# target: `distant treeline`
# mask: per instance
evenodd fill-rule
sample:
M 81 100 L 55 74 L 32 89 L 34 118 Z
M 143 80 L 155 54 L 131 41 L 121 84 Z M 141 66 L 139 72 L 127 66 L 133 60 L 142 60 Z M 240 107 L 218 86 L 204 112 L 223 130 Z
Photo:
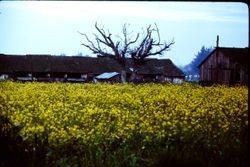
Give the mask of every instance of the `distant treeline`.
M 213 49 L 212 47 L 206 48 L 208 47 L 202 46 L 201 50 L 197 53 L 192 61 L 188 64 L 182 67 L 180 67 L 187 77 L 188 75 L 193 76 L 193 78 L 189 78 L 189 80 L 196 80 L 198 75 L 199 75 L 199 70 L 198 66 L 209 54 Z

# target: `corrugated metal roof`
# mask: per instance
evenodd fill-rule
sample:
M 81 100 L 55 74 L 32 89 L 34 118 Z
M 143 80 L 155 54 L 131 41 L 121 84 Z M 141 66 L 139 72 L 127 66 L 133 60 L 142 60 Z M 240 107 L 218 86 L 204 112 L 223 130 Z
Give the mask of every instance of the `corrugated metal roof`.
M 114 72 L 106 72 L 101 74 L 97 76 L 96 75 L 96 79 L 109 79 L 119 74 L 120 73 Z

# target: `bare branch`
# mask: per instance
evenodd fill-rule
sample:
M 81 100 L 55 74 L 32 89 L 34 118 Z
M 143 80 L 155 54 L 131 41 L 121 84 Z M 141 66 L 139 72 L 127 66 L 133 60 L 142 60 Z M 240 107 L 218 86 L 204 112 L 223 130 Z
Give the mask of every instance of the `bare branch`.
M 152 26 L 150 25 L 146 28 L 146 32 L 145 36 L 142 40 L 140 44 L 137 48 L 134 48 L 130 53 L 133 60 L 134 58 L 134 61 L 139 62 L 137 63 L 143 62 L 146 57 L 151 56 L 158 55 L 162 55 L 164 52 L 169 50 L 171 45 L 175 44 L 174 43 L 174 41 L 168 44 L 165 42 L 163 45 L 160 41 L 160 35 L 159 30 L 156 24 L 155 23 L 156 29 L 150 27 Z M 154 40 L 152 37 L 152 33 L 153 33 L 156 32 L 158 39 L 159 40 Z M 152 50 L 153 48 L 157 50 L 153 51 Z
M 95 27 L 97 30 L 101 35 L 105 41 L 107 46 L 109 46 L 109 44 L 108 37 L 106 35 L 104 30 L 99 28 L 97 25 L 97 21 L 95 24 Z M 109 38 L 111 35 L 112 34 L 109 34 Z
M 142 29 L 143 33 L 142 38 L 137 47 L 132 47 L 139 39 L 141 33 L 137 33 L 135 37 L 131 35 L 133 31 L 129 32 L 128 29 L 128 25 L 124 23 L 122 30 L 122 35 L 117 37 L 121 40 L 117 41 L 113 41 L 112 36 L 109 30 L 105 30 L 102 28 L 100 28 L 96 21 L 95 27 L 98 33 L 92 35 L 95 37 L 95 41 L 90 40 L 86 34 L 78 32 L 85 37 L 86 43 L 81 44 L 86 47 L 94 53 L 104 56 L 110 56 L 116 59 L 121 64 L 125 67 L 125 59 L 127 55 L 130 55 L 135 62 L 143 62 L 146 57 L 151 56 L 158 55 L 162 55 L 166 50 L 167 52 L 174 43 L 174 39 L 171 43 L 161 43 L 161 41 L 159 29 L 155 22 L 155 29 L 149 25 L 146 29 Z M 152 36 L 154 35 L 157 36 L 156 39 Z
M 158 39 L 158 41 L 159 39 L 158 44 L 160 44 L 160 35 L 159 30 L 156 23 L 155 24 L 157 33 Z
M 129 45 L 135 43 L 138 39 L 140 34 L 138 32 L 137 35 L 135 39 L 136 40 L 131 41 L 128 43 L 127 44 Z
M 122 57 L 126 58 L 125 57 L 126 52 L 127 53 L 129 46 L 133 44 L 137 41 L 139 37 L 139 32 L 137 35 L 135 39 L 133 40 L 129 40 L 132 39 L 128 37 L 130 33 L 128 35 L 127 28 L 126 24 L 124 24 L 123 29 L 124 42 L 124 46 L 122 50 Z
M 168 44 L 166 43 L 165 42 L 164 47 L 152 53 L 149 53 L 148 56 L 159 55 L 157 54 L 162 55 L 166 50 L 167 52 L 170 48 L 170 46 L 174 44 L 174 41 L 172 41 L 172 42 Z
M 95 34 L 96 38 L 97 45 L 89 39 L 87 35 L 78 31 L 78 33 L 84 36 L 88 43 L 89 44 L 82 43 L 81 45 L 85 46 L 86 47 L 90 50 L 95 54 L 99 54 L 103 56 L 112 56 L 112 54 L 105 52 L 103 50 L 100 46 L 100 42 L 97 37 L 97 34 L 96 36 Z

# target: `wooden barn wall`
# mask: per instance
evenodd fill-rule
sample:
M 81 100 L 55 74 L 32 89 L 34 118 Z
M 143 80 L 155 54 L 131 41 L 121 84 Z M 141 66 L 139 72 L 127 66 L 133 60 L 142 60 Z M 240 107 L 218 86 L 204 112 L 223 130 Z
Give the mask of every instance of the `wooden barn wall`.
M 215 75 L 216 75 L 214 70 L 212 70 L 216 64 L 216 52 L 215 52 L 201 65 L 201 69 L 200 80 L 203 81 L 211 81 L 215 80 Z
M 226 56 L 223 55 L 222 52 L 215 52 L 201 65 L 200 70 L 200 80 L 202 81 L 228 85 L 238 83 L 247 83 L 248 79 L 248 74 L 246 74 L 246 70 L 239 64 L 231 60 Z

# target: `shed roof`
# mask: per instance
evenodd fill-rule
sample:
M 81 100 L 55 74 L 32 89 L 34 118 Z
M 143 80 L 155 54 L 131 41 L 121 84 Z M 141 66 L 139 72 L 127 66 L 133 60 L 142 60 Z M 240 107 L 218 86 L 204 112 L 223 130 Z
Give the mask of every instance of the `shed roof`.
M 51 72 L 74 73 L 85 73 L 100 74 L 106 72 L 115 72 L 113 71 L 120 72 L 122 69 L 122 67 L 116 60 L 109 57 L 93 57 L 71 56 L 63 56 L 41 55 L 10 55 L 0 54 L 0 73 L 8 73 L 21 71 L 24 72 Z M 137 69 L 139 74 L 164 74 L 170 76 L 184 76 L 184 73 L 172 63 L 172 61 L 168 59 L 146 59 L 145 64 L 139 65 Z M 130 70 L 133 66 L 134 68 L 132 59 L 126 59 L 126 71 L 129 73 L 133 72 Z
M 145 59 L 145 63 L 143 64 L 138 66 L 137 72 L 140 74 L 152 74 L 157 75 L 166 74 L 166 75 L 174 77 L 175 76 L 184 76 L 184 73 L 177 67 L 176 67 L 170 59 Z M 132 63 L 133 63 L 131 59 L 130 58 L 130 62 L 129 62 L 127 67 L 127 71 L 131 72 L 131 70 L 129 68 L 133 67 Z

